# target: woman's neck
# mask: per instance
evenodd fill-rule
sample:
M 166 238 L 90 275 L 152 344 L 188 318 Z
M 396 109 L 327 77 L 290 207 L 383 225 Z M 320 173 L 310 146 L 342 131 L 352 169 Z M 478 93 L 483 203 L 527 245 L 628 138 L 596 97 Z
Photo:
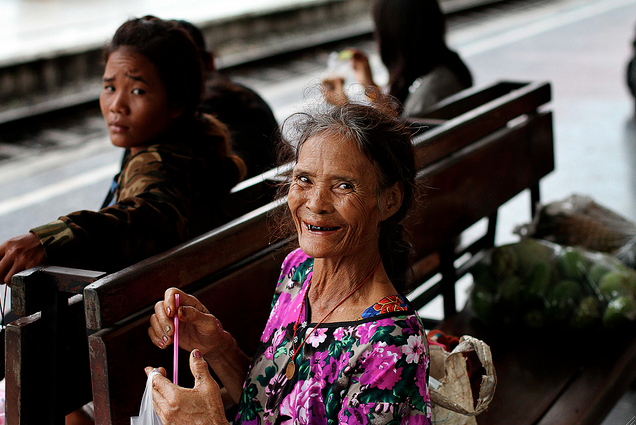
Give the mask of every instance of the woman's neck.
M 308 295 L 311 312 L 311 321 L 315 323 L 321 320 L 339 303 L 344 300 L 328 317 L 324 322 L 337 322 L 357 319 L 365 309 L 385 296 L 397 293 L 385 271 L 378 254 L 367 259 L 350 262 L 345 259 L 334 260 L 315 258 L 311 285 Z M 356 290 L 361 283 L 362 285 Z

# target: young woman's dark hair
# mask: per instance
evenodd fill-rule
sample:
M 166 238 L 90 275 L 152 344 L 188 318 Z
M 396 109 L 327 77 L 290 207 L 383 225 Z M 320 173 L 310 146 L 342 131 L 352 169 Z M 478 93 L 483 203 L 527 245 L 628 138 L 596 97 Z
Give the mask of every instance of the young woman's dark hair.
M 168 101 L 177 106 L 183 108 L 183 118 L 187 120 L 193 118 L 200 102 L 204 79 L 204 69 L 199 52 L 190 35 L 178 25 L 175 21 L 163 20 L 153 16 L 144 17 L 130 20 L 121 25 L 110 42 L 103 51 L 103 58 L 106 63 L 109 56 L 119 48 L 129 49 L 149 59 L 157 68 L 162 82 L 166 89 Z
M 472 78 L 469 71 L 457 54 L 448 48 L 445 39 L 446 26 L 444 16 L 436 0 L 376 0 L 373 7 L 373 16 L 375 23 L 375 36 L 382 61 L 389 71 L 389 94 L 395 97 L 400 103 L 404 103 L 409 92 L 409 88 L 417 78 L 428 73 L 438 64 L 445 63 L 457 73 L 463 83 L 467 86 L 472 85 Z
M 416 170 L 413 146 L 411 140 L 411 132 L 389 107 L 376 104 L 367 105 L 352 103 L 347 103 L 340 106 L 331 107 L 327 111 L 312 114 L 298 113 L 284 124 L 290 124 L 295 145 L 293 163 L 298 161 L 300 152 L 305 142 L 310 138 L 319 134 L 327 134 L 348 139 L 354 141 L 362 153 L 366 155 L 372 163 L 377 174 L 379 185 L 377 189 L 377 195 L 397 183 L 403 187 L 403 200 L 400 208 L 396 213 L 380 224 L 379 249 L 387 274 L 396 288 L 403 293 L 405 289 L 411 246 L 406 240 L 403 227 L 403 222 L 415 198 L 415 182 Z

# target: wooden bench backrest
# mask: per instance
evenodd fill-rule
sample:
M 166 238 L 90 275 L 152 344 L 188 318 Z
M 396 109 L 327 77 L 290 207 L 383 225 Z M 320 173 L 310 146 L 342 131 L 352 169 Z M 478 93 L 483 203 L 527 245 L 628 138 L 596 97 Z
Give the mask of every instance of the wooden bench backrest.
M 276 211 L 287 207 L 278 201 L 274 201 L 200 237 L 161 254 L 149 258 L 119 272 L 108 275 L 83 289 L 87 325 L 88 329 L 97 330 L 109 326 L 161 298 L 168 285 L 182 288 L 213 274 L 225 271 L 232 265 L 261 251 L 276 242 L 271 233 L 270 218 Z
M 480 103 L 490 98 L 478 90 L 466 98 L 460 97 L 465 112 L 415 137 L 419 181 L 426 187 L 423 199 L 414 209 L 407 227 L 413 236 L 416 261 L 425 258 L 451 242 L 467 228 L 482 218 L 492 216 L 502 204 L 523 190 L 538 187 L 539 180 L 554 168 L 551 113 L 538 112 L 539 107 L 550 100 L 549 84 L 532 84 L 503 83 L 487 88 L 487 93 L 494 98 L 471 108 L 471 95 Z M 281 262 L 288 249 L 281 244 L 264 248 L 256 255 L 243 261 L 227 275 L 206 275 L 203 271 L 194 279 L 183 279 L 179 273 L 189 273 L 190 267 L 205 268 L 204 263 L 210 254 L 201 250 L 214 251 L 211 245 L 194 242 L 191 249 L 197 260 L 182 266 L 169 257 L 173 270 L 166 262 L 154 263 L 134 278 L 134 282 L 152 292 L 151 283 L 166 273 L 177 276 L 177 280 L 166 282 L 171 286 L 175 283 L 188 291 L 192 289 L 237 339 L 240 345 L 249 353 L 253 352 L 268 314 L 271 299 Z M 143 367 L 171 364 L 171 354 L 153 347 L 146 335 L 151 307 L 145 307 L 121 323 L 89 336 L 97 424 L 128 423 L 128 418 L 136 413 L 144 386 Z M 85 289 L 86 308 L 102 310 L 100 324 L 109 326 L 121 319 L 125 309 L 113 305 L 118 303 L 117 292 L 107 292 L 113 281 L 106 277 Z M 413 300 L 419 306 L 445 291 L 441 282 Z M 417 277 L 421 280 L 438 271 L 441 262 Z M 158 297 L 143 296 L 154 301 L 162 298 L 162 291 Z M 133 282 L 121 283 L 121 291 Z M 117 310 L 118 314 L 106 313 L 109 309 Z M 459 254 L 453 251 L 450 262 Z M 89 293 L 95 288 L 101 288 L 99 292 Z M 185 362 L 185 375 L 190 374 Z M 101 294 L 109 294 L 106 301 Z

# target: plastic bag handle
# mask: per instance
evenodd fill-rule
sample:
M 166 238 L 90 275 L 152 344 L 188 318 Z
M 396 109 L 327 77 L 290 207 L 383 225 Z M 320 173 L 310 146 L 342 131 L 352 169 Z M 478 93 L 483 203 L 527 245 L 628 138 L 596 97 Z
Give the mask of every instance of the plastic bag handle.
M 179 321 L 178 317 L 179 301 L 179 294 L 175 294 L 175 304 L 174 327 L 174 332 L 173 355 L 173 383 L 178 386 L 178 361 L 179 339 Z

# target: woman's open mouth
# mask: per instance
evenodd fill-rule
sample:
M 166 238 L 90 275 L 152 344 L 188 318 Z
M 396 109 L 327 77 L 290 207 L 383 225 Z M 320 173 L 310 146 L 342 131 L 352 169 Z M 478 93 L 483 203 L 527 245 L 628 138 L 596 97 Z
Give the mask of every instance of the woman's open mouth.
M 341 227 L 325 227 L 315 226 L 308 223 L 305 223 L 308 230 L 311 231 L 334 231 L 339 229 Z

